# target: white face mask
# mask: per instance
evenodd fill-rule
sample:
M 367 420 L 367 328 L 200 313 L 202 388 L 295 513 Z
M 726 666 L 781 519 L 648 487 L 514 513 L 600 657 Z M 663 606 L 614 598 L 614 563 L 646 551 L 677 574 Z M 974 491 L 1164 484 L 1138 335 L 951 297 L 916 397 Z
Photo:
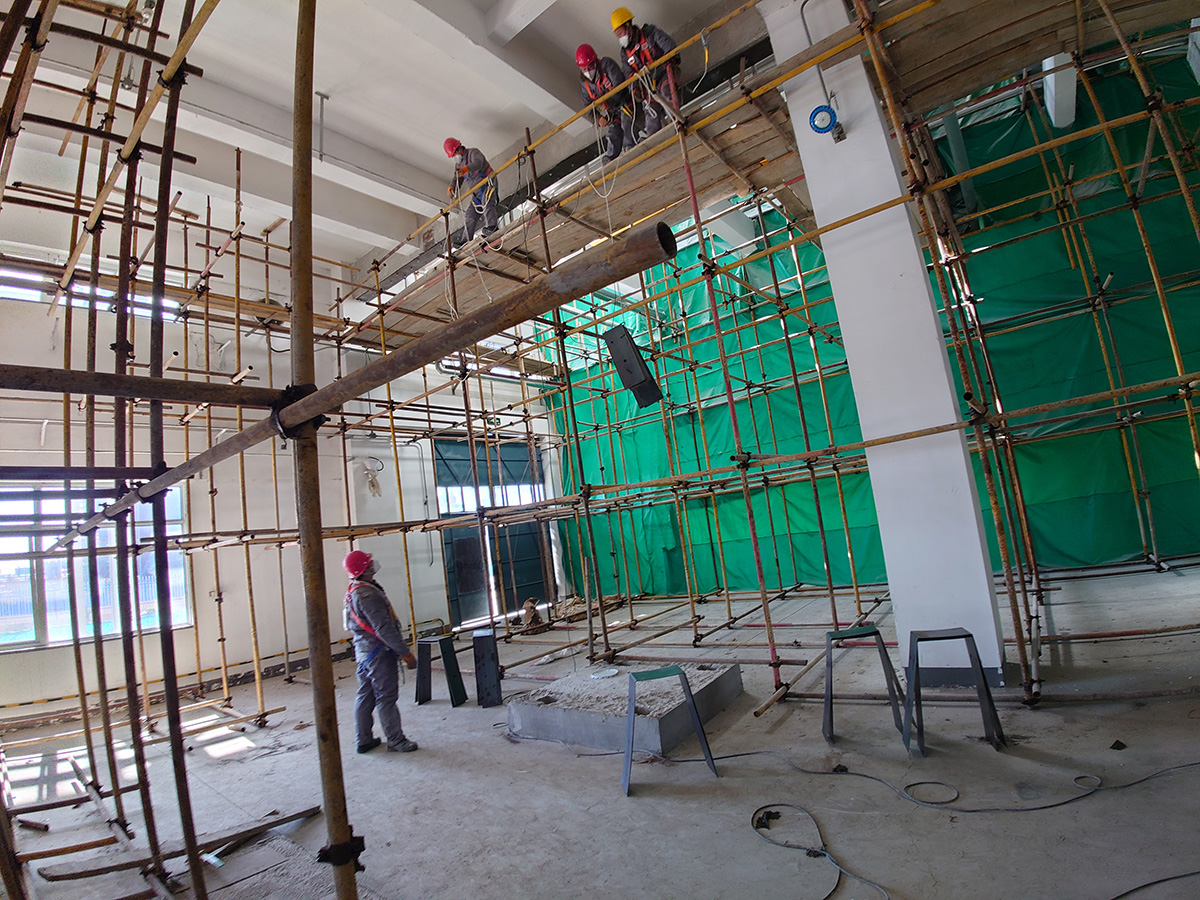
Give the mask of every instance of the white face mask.
M 383 568 L 382 561 L 373 559 L 371 566 L 367 571 L 366 576 L 370 578 L 375 578 Z
M 622 48 L 628 48 L 630 41 L 630 34 L 628 30 L 627 30 L 618 37 L 619 43 Z
M 597 76 L 597 69 L 594 65 L 583 70 L 583 73 L 586 79 L 590 81 L 595 81 Z

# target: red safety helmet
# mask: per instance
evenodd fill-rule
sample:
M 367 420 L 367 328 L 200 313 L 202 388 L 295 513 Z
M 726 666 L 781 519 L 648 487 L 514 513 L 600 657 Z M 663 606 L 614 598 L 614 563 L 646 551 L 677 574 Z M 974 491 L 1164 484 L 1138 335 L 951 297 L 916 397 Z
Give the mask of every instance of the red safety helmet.
M 343 567 L 351 578 L 358 578 L 373 565 L 373 559 L 370 554 L 360 550 L 354 550 L 347 554 L 343 561 Z
M 462 148 L 462 143 L 455 138 L 452 137 L 445 140 L 443 146 L 445 152 L 448 158 L 453 158 Z
M 577 48 L 576 57 L 576 63 L 579 68 L 584 69 L 596 65 L 598 58 L 594 48 L 588 44 L 582 44 Z

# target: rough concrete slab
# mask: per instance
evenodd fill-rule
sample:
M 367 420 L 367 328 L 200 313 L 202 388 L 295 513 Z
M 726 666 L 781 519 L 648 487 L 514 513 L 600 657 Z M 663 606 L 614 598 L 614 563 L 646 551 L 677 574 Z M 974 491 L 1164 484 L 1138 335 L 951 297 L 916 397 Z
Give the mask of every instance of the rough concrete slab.
M 633 666 L 599 667 L 572 674 L 508 704 L 508 728 L 517 736 L 562 742 L 601 749 L 624 750 L 630 674 L 661 667 L 651 664 Z M 634 748 L 662 755 L 695 733 L 678 676 L 637 683 Z M 709 720 L 739 696 L 743 690 L 739 665 L 685 664 L 680 667 L 685 673 L 703 723 Z

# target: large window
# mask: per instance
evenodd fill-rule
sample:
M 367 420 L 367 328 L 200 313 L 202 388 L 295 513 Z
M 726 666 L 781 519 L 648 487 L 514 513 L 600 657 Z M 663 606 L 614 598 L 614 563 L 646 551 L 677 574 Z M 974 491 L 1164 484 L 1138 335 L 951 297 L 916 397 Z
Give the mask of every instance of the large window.
M 70 601 L 73 575 L 75 600 L 81 637 L 93 635 L 92 585 L 86 538 L 76 540 L 73 564 L 65 551 L 45 552 L 74 524 L 92 514 L 96 501 L 65 497 L 61 484 L 10 484 L 0 485 L 0 648 L 54 645 L 71 641 L 72 634 Z M 97 529 L 95 539 L 98 550 L 95 576 L 101 633 L 107 635 L 118 632 L 116 524 L 108 521 Z M 136 555 L 131 582 L 131 597 L 141 628 L 150 631 L 159 627 L 158 601 L 153 556 L 144 545 Z M 172 550 L 169 557 L 172 624 L 177 626 L 191 624 L 183 554 Z M 180 489 L 174 487 L 166 493 L 167 534 L 183 533 L 184 523 Z M 142 544 L 152 537 L 151 508 L 145 504 L 134 506 L 132 544 Z

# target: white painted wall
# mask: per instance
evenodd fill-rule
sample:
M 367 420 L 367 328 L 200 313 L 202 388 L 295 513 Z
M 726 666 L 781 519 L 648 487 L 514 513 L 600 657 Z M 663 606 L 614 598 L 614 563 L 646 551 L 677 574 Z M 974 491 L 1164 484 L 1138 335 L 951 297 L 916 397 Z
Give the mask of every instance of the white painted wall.
M 263 657 L 283 652 L 284 613 L 292 653 L 306 647 L 306 619 L 297 547 L 283 549 L 284 575 L 281 583 L 275 548 L 254 546 L 250 549 L 260 650 Z M 37 402 L 0 398 L 0 464 L 62 465 L 61 401 L 50 395 L 25 394 Z M 77 689 L 70 647 L 55 648 L 0 652 L 0 682 L 4 703 L 13 703 L 68 695 Z M 46 305 L 0 300 L 0 356 L 12 364 L 59 366 L 62 360 L 63 316 L 48 318 Z M 195 628 L 199 631 L 202 666 L 212 668 L 219 663 L 212 552 L 193 554 L 191 586 L 196 598 L 196 625 L 175 632 L 179 672 L 196 671 Z M 244 557 L 241 545 L 214 551 L 220 568 L 227 655 L 231 664 L 249 661 L 252 657 Z M 275 527 L 275 505 L 269 445 L 263 444 L 245 454 L 250 529 Z M 340 442 L 321 439 L 322 503 L 326 523 L 345 522 Z M 218 528 L 238 530 L 242 526 L 237 459 L 222 462 L 214 470 Z M 340 546 L 330 541 L 325 550 L 330 592 L 330 621 L 335 639 L 342 638 Z M 278 452 L 279 501 L 283 527 L 295 526 L 291 453 Z M 183 408 L 171 405 L 167 410 L 167 463 L 174 466 L 185 458 L 183 429 L 176 424 Z M 206 477 L 191 480 L 193 530 L 211 530 Z M 254 366 L 251 384 L 266 386 L 266 349 L 261 336 L 245 340 L 243 361 Z M 111 412 L 101 411 L 95 448 L 97 464 L 112 464 Z M 148 465 L 148 421 L 144 414 L 135 419 L 133 464 Z M 86 312 L 74 312 L 73 368 L 85 367 Z M 100 368 L 111 370 L 112 315 L 102 313 L 99 319 Z M 72 408 L 74 464 L 84 463 L 84 413 Z M 148 359 L 150 325 L 146 319 L 134 319 L 136 360 Z M 119 642 L 110 639 L 104 644 L 111 682 L 123 672 Z M 152 680 L 160 677 L 161 665 L 156 637 L 146 640 L 148 673 Z M 180 350 L 178 366 L 182 366 L 183 327 L 173 323 L 166 325 L 166 350 Z M 193 420 L 190 441 L 193 454 L 206 447 L 203 413 Z M 317 353 L 319 381 L 332 379 L 333 353 Z M 274 354 L 276 384 L 286 383 L 289 370 L 286 354 Z M 194 328 L 190 352 L 193 368 L 202 365 L 202 337 Z M 213 432 L 235 427 L 232 411 L 219 410 Z M 88 650 L 83 663 L 89 686 L 93 686 L 94 659 Z M 234 372 L 233 346 L 226 351 L 223 371 Z M 245 414 L 248 424 L 263 415 L 257 411 Z M 229 336 L 215 331 L 213 339 L 223 342 Z M 42 441 L 42 423 L 50 421 Z M 250 670 L 238 665 L 233 672 Z
M 251 672 L 252 647 L 244 547 L 238 545 L 191 553 L 189 581 L 196 602 L 196 625 L 175 632 L 179 672 L 195 672 L 197 631 L 203 668 L 212 669 L 220 664 L 215 594 L 223 595 L 225 650 L 233 673 Z M 323 522 L 326 527 L 354 523 L 394 523 L 401 519 L 392 450 L 385 419 L 376 439 L 355 431 L 348 444 L 350 510 L 348 506 L 340 437 L 330 424 L 319 436 Z M 265 666 L 282 664 L 285 623 L 292 656 L 306 657 L 307 632 L 298 547 L 249 546 L 260 655 Z M 0 464 L 62 465 L 62 405 L 57 395 L 27 393 L 24 399 L 0 398 Z M 0 652 L 0 703 L 20 703 L 70 695 L 77 689 L 70 647 Z M 63 314 L 48 318 L 46 305 L 0 299 L 0 358 L 11 364 L 57 366 L 62 362 Z M 295 527 L 291 453 L 276 440 L 278 496 L 273 488 L 270 444 L 261 444 L 244 454 L 249 531 L 276 528 L 276 499 L 283 529 Z M 413 532 L 408 538 L 413 604 L 418 621 L 448 617 L 441 537 L 438 532 Z M 239 462 L 234 458 L 214 467 L 216 523 L 210 518 L 207 475 L 191 479 L 191 531 L 241 531 Z M 406 520 L 438 517 L 431 449 L 428 441 L 399 443 L 398 450 Z M 401 536 L 394 534 L 365 538 L 357 545 L 383 558 L 382 580 L 404 624 L 411 621 Z M 330 538 L 325 547 L 330 629 L 335 642 L 345 639 L 341 616 L 345 577 L 340 563 L 350 543 Z M 254 366 L 248 384 L 267 387 L 268 364 L 273 367 L 275 387 L 291 380 L 288 353 L 268 354 L 262 334 L 243 339 L 243 364 Z M 485 379 L 482 390 L 472 379 L 472 407 L 500 408 L 521 398 L 517 383 Z M 167 463 L 174 466 L 186 458 L 180 406 L 167 406 Z M 95 444 L 97 464 L 112 464 L 111 412 L 102 401 Z M 74 312 L 73 368 L 85 368 L 86 311 Z M 143 411 L 134 427 L 134 465 L 148 465 L 148 421 Z M 99 316 L 100 369 L 111 370 L 112 315 Z M 227 347 L 219 365 L 215 349 L 233 335 L 213 329 L 212 366 L 228 374 L 235 372 L 234 345 Z M 104 643 L 110 684 L 121 683 L 123 665 L 119 642 L 112 638 Z M 336 350 L 321 347 L 316 354 L 319 385 L 336 378 Z M 72 408 L 73 464 L 84 464 L 84 413 Z M 149 350 L 149 322 L 134 318 L 135 360 L 146 360 Z M 394 399 L 401 400 L 425 389 L 419 372 L 393 383 Z M 184 329 L 179 323 L 166 325 L 166 351 L 179 350 L 176 367 L 183 367 Z M 146 639 L 147 669 L 152 681 L 162 674 L 156 634 Z M 191 421 L 190 454 L 207 448 L 203 413 Z M 192 369 L 203 366 L 203 334 L 193 327 L 188 352 Z M 214 433 L 237 427 L 232 410 L 215 411 Z M 343 362 L 346 372 L 376 357 L 350 350 Z M 83 656 L 89 689 L 94 688 L 94 659 L 89 646 Z M 461 401 L 461 393 L 444 393 L 435 401 L 450 408 Z M 380 496 L 370 492 L 365 463 L 375 471 Z M 450 427 L 458 420 L 448 411 L 434 425 Z M 429 369 L 429 385 L 443 384 L 447 377 Z M 250 424 L 263 414 L 247 411 L 245 421 Z M 535 430 L 543 432 L 546 421 L 536 419 Z M 285 339 L 275 338 L 274 347 L 285 346 Z

